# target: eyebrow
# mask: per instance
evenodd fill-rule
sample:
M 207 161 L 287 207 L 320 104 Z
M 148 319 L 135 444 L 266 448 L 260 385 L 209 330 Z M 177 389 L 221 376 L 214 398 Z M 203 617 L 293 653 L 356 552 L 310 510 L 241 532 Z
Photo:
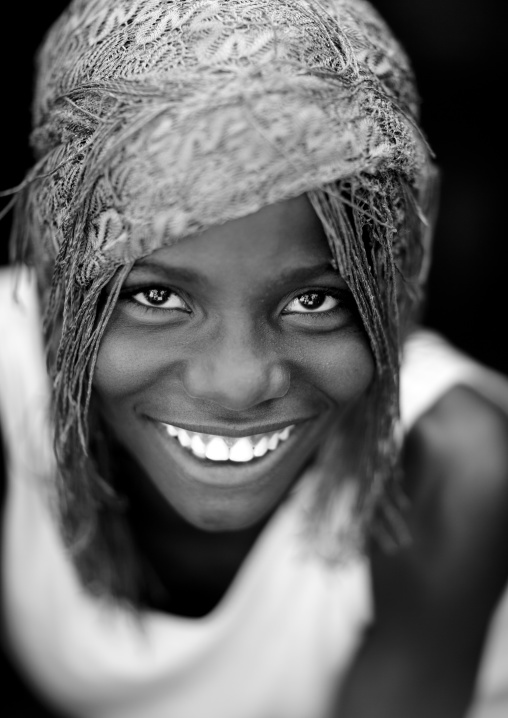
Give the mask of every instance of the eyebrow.
M 166 279 L 169 278 L 194 283 L 202 284 L 206 283 L 206 276 L 188 269 L 173 266 L 142 259 L 141 261 L 136 262 L 131 271 L 138 269 L 147 269 L 157 274 Z
M 276 278 L 277 281 L 285 282 L 296 281 L 304 281 L 310 277 L 314 277 L 324 275 L 333 275 L 340 278 L 338 271 L 333 268 L 331 262 L 324 262 L 319 264 L 310 266 L 291 268 L 289 268 L 281 272 Z
M 169 278 L 202 285 L 207 284 L 207 277 L 205 273 L 196 272 L 190 269 L 168 265 L 163 263 L 153 262 L 148 259 L 142 259 L 134 265 L 133 270 L 138 269 L 147 269 L 165 278 Z M 276 277 L 270 277 L 270 282 L 275 281 L 285 283 L 307 281 L 311 278 L 323 275 L 332 275 L 341 278 L 339 272 L 335 270 L 330 261 L 326 261 L 315 265 L 283 269 Z

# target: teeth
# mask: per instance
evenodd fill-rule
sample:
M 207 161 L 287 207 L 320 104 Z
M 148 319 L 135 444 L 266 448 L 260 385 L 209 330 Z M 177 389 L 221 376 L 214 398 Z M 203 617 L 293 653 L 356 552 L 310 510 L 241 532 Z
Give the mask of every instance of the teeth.
M 224 461 L 228 460 L 229 456 L 229 449 L 226 443 L 222 438 L 217 436 L 212 439 L 206 446 L 206 458 L 213 461 Z
M 206 446 L 203 440 L 199 434 L 194 434 L 191 440 L 190 448 L 191 448 L 193 454 L 200 458 L 204 458 L 206 454 Z
M 177 437 L 181 445 L 186 448 L 190 446 L 191 444 L 191 439 L 190 435 L 184 430 L 182 429 L 177 431 Z
M 245 437 L 238 440 L 230 450 L 229 453 L 229 460 L 236 462 L 246 462 L 252 460 L 253 456 L 254 456 L 253 447 L 250 441 L 247 437 Z
M 276 449 L 279 442 L 279 436 L 276 432 L 268 439 L 267 446 L 268 450 L 272 450 Z
M 286 427 L 285 427 L 279 435 L 279 441 L 282 441 L 286 440 L 289 436 L 290 432 L 290 427 L 288 426 Z
M 164 423 L 169 436 L 177 439 L 182 447 L 190 449 L 192 454 L 201 459 L 206 458 L 212 461 L 230 461 L 240 463 L 244 463 L 263 456 L 269 451 L 275 450 L 279 444 L 287 439 L 295 425 L 287 426 L 281 431 L 268 434 L 237 438 L 204 434 L 189 431 Z
M 253 449 L 253 453 L 255 457 L 262 457 L 268 450 L 268 440 L 266 436 L 263 436 Z

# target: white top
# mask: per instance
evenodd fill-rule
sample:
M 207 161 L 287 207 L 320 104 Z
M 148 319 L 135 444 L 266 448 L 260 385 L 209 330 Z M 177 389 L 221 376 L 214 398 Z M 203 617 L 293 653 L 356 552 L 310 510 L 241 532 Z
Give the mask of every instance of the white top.
M 8 454 L 8 490 L 3 531 L 3 585 L 9 637 L 18 661 L 40 691 L 68 715 L 90 718 L 316 718 L 323 715 L 355 653 L 367 624 L 373 619 L 368 564 L 361 556 L 332 569 L 307 550 L 302 535 L 302 514 L 306 506 L 306 488 L 313 479 L 307 476 L 266 526 L 218 607 L 204 618 L 191 619 L 146 611 L 140 620 L 128 611 L 92 598 L 83 592 L 51 517 L 49 498 L 53 460 L 46 419 L 48 388 L 44 365 L 34 287 L 26 272 L 20 276 L 17 304 L 13 298 L 11 271 L 0 272 L 0 419 Z M 458 383 L 468 384 L 508 410 L 508 383 L 498 375 L 478 367 L 434 335 L 423 331 L 410 340 L 406 349 L 402 377 L 402 420 L 405 430 L 449 388 Z M 508 682 L 508 668 L 493 681 L 490 667 L 481 684 L 492 695 Z M 341 501 L 345 519 L 348 515 L 348 497 L 345 492 Z M 470 718 L 493 718 L 500 714 L 474 713 Z

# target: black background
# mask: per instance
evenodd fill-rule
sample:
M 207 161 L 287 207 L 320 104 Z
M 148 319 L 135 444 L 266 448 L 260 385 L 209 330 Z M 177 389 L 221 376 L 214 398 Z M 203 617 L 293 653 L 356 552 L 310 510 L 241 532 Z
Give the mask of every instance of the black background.
M 443 187 L 440 216 L 437 228 L 425 323 L 439 330 L 460 347 L 487 364 L 508 373 L 508 344 L 505 340 L 505 289 L 508 285 L 505 269 L 508 253 L 504 239 L 504 219 L 507 201 L 502 190 L 504 175 L 501 154 L 505 144 L 503 133 L 506 123 L 502 109 L 505 84 L 502 80 L 504 60 L 501 56 L 505 27 L 501 22 L 499 0 L 375 0 L 373 4 L 380 10 L 408 51 L 413 61 L 423 99 L 423 124 L 443 172 Z M 27 144 L 30 121 L 33 55 L 46 29 L 68 3 L 63 0 L 46 0 L 39 3 L 10 3 L 9 21 L 4 18 L 0 45 L 2 109 L 0 114 L 1 132 L 0 190 L 17 184 L 32 161 Z M 0 259 L 5 262 L 10 220 L 6 218 L 0 225 Z

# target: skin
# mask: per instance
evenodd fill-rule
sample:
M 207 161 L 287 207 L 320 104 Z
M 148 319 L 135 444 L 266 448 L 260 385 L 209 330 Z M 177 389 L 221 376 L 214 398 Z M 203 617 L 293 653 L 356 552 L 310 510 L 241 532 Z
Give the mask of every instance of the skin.
M 94 381 L 95 399 L 119 443 L 135 461 L 139 470 L 129 472 L 128 485 L 138 538 L 162 582 L 173 587 L 178 574 L 189 596 L 197 585 L 206 594 L 206 576 L 215 581 L 214 595 L 196 611 L 205 613 L 221 596 L 265 522 L 300 476 L 322 442 L 332 418 L 343 416 L 364 397 L 374 377 L 374 361 L 346 284 L 332 267 L 330 251 L 321 225 L 307 198 L 303 196 L 263 208 L 257 213 L 211 229 L 168 248 L 162 248 L 136 264 L 127 279 L 100 347 Z M 274 451 L 249 464 L 202 462 L 168 436 L 164 423 L 209 434 L 242 437 L 294 425 L 292 436 Z M 320 299 L 310 309 L 301 301 L 312 289 Z M 149 293 L 154 288 L 163 302 L 155 307 Z M 186 612 L 183 598 L 178 610 Z M 203 555 L 209 570 L 203 571 Z
M 400 552 L 385 554 L 373 545 L 370 552 L 376 619 L 352 668 L 333 714 L 337 718 L 463 718 L 472 698 L 476 676 L 491 615 L 508 577 L 506 554 L 508 546 L 508 419 L 504 413 L 470 389 L 458 385 L 444 395 L 417 423 L 407 437 L 404 455 L 405 488 L 411 502 L 406 518 L 413 542 Z

